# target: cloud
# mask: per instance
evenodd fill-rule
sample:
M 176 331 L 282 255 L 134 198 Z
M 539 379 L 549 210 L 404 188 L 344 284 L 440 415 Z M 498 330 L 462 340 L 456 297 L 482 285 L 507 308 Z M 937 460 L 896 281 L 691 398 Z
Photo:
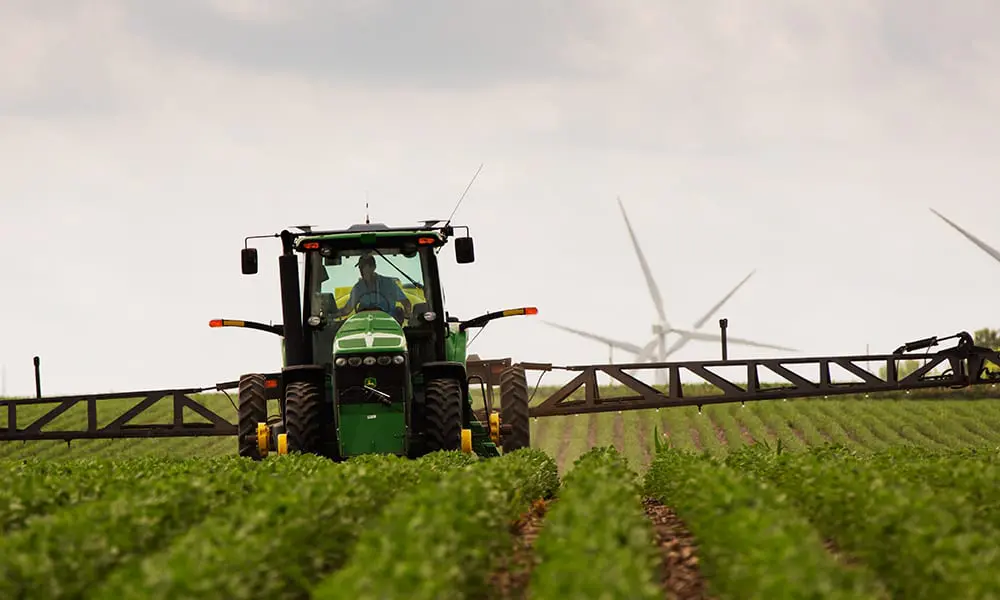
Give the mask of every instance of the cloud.
M 308 1 L 281 6 L 273 2 L 176 0 L 169 2 L 151 2 L 142 9 L 129 11 L 129 23 L 137 32 L 177 52 L 192 54 L 245 70 L 295 71 L 335 83 L 346 80 L 373 85 L 462 88 L 475 87 L 508 81 L 539 81 L 554 77 L 563 78 L 578 70 L 566 52 L 576 39 L 601 30 L 583 4 L 569 0 L 490 2 L 479 0 L 456 2 L 437 0 L 413 3 L 402 0 L 336 3 Z
M 592 50 L 592 58 L 608 76 L 574 92 L 579 101 L 559 106 L 567 121 L 563 130 L 577 142 L 593 149 L 634 145 L 646 152 L 658 150 L 676 156 L 736 156 L 813 154 L 820 156 L 855 154 L 858 143 L 896 151 L 947 147 L 948 151 L 969 152 L 970 141 L 996 146 L 997 120 L 983 121 L 981 115 L 1000 100 L 1000 83 L 991 74 L 1000 69 L 1000 56 L 988 24 L 1000 20 L 1000 4 L 983 2 L 920 12 L 906 2 L 852 2 L 805 6 L 794 2 L 769 3 L 765 7 L 728 0 L 687 5 L 622 3 L 619 10 L 605 9 L 614 36 Z
M 317 1 L 219 0 L 97 4 L 79 1 L 58 14 L 29 3 L 1 14 L 7 48 L 0 102 L 10 115 L 84 114 L 110 116 L 136 111 L 158 118 L 196 111 L 253 118 L 257 128 L 283 121 L 285 107 L 326 112 L 312 116 L 317 125 L 371 129 L 381 122 L 415 132 L 455 130 L 466 136 L 487 128 L 494 131 L 488 141 L 670 156 L 682 161 L 696 156 L 740 160 L 770 156 L 778 159 L 806 151 L 824 158 L 853 156 L 857 144 L 874 144 L 886 150 L 943 147 L 962 153 L 975 143 L 995 146 L 1000 124 L 977 116 L 1000 101 L 1000 84 L 990 74 L 1000 69 L 1000 55 L 987 25 L 1000 17 L 1000 6 L 985 1 L 920 11 L 899 0 L 806 6 L 785 0 L 754 8 L 731 0 L 688 4 L 552 0 L 546 3 L 496 5 L 480 2 L 414 4 L 389 0 Z
M 3 3 L 0 7 L 0 117 L 20 116 L 34 119 L 58 116 L 106 116 L 121 109 L 114 66 L 114 53 L 120 50 L 121 33 L 115 8 L 111 4 L 69 0 L 57 10 L 50 3 L 24 2 Z
M 246 0 L 48 3 L 0 2 L 0 204 L 0 252 L 19 258 L 0 265 L 0 281 L 18 292 L 8 297 L 11 320 L 0 360 L 27 367 L 23 388 L 30 391 L 30 351 L 45 354 L 47 390 L 85 391 L 101 380 L 132 387 L 218 380 L 250 368 L 272 369 L 279 354 L 272 339 L 208 330 L 205 319 L 221 315 L 267 320 L 280 315 L 270 246 L 262 246 L 262 273 L 242 279 L 235 262 L 243 237 L 302 222 L 334 227 L 363 220 L 367 195 L 374 219 L 394 224 L 447 216 L 480 161 L 486 165 L 458 215 L 478 239 L 476 265 L 447 265 L 449 309 L 464 317 L 507 306 L 538 305 L 547 319 L 627 339 L 646 339 L 651 308 L 613 199 L 620 193 L 665 295 L 670 319 L 689 323 L 754 266 L 759 273 L 725 310 L 734 334 L 822 353 L 896 347 L 903 340 L 982 326 L 991 313 L 987 257 L 947 231 L 925 207 L 934 206 L 991 243 L 988 223 L 1000 221 L 991 199 L 997 186 L 999 45 L 988 30 L 1000 6 L 985 2 L 911 9 L 909 3 L 854 1 L 809 5 L 782 0 L 752 7 L 734 1 L 545 3 L 539 8 L 486 8 L 479 3 L 421 4 L 423 13 L 389 2 L 318 3 Z M 472 348 L 481 354 L 566 363 L 603 360 L 607 351 L 522 319 L 490 326 Z M 956 288 L 963 290 L 963 312 L 928 316 L 927 306 L 952 302 Z M 52 265 L 65 265 L 65 277 L 40 301 L 32 290 L 49 290 Z M 137 346 L 124 372 L 106 358 Z M 678 358 L 715 354 L 716 348 L 692 343 Z

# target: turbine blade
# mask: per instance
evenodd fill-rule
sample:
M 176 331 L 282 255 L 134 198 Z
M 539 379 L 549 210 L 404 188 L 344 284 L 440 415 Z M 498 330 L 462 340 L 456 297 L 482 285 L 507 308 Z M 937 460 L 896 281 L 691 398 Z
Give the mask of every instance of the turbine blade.
M 688 343 L 692 338 L 685 333 L 681 333 L 681 337 L 669 347 L 665 350 L 663 357 L 665 359 Z
M 734 337 L 727 335 L 727 343 L 763 348 L 788 351 L 791 352 L 800 352 L 800 350 L 792 348 L 754 341 L 743 338 Z M 694 340 L 717 342 L 721 341 L 721 334 L 711 334 L 693 331 L 679 330 L 674 330 L 684 336 L 689 337 Z
M 724 297 L 716 304 L 702 317 L 694 323 L 694 329 L 699 329 L 725 304 L 735 293 L 742 286 L 751 278 L 757 269 L 754 269 Z
M 601 342 L 619 349 L 625 350 L 633 354 L 640 354 L 644 350 L 637 345 L 616 340 L 588 332 L 583 331 L 547 321 L 542 322 L 553 327 L 593 340 Z
M 665 314 L 662 297 L 649 268 L 648 264 L 640 247 L 622 203 L 619 196 L 617 200 L 629 234 L 632 243 L 635 250 L 645 279 L 660 321 L 669 328 L 670 326 L 666 319 Z
M 654 336 L 653 339 L 644 346 L 636 357 L 636 362 L 645 362 L 651 359 L 653 350 L 657 348 L 659 341 L 658 336 Z
M 932 208 L 930 210 L 939 217 L 996 260 L 1000 262 L 1000 253 L 998 251 L 975 236 L 962 228 Z

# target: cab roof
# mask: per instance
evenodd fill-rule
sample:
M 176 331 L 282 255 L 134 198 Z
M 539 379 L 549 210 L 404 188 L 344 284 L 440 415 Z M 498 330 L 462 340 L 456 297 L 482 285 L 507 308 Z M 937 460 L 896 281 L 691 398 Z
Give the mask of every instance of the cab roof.
M 395 246 L 411 240 L 413 244 L 437 246 L 443 245 L 453 228 L 449 225 L 441 227 L 435 226 L 439 221 L 425 221 L 422 226 L 392 228 L 382 223 L 369 223 L 355 224 L 341 230 L 310 231 L 296 236 L 294 246 L 301 251 L 319 248 L 321 246 L 332 246 L 340 249 L 385 246 Z

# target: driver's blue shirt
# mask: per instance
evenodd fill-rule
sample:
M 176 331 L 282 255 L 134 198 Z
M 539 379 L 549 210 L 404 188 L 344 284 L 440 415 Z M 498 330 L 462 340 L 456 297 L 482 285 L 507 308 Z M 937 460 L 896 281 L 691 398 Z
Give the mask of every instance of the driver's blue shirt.
M 377 308 L 389 313 L 393 311 L 397 302 L 403 302 L 405 297 L 403 291 L 391 277 L 375 274 L 373 283 L 371 286 L 361 277 L 353 287 L 347 305 L 353 308 L 361 303 L 360 308 Z

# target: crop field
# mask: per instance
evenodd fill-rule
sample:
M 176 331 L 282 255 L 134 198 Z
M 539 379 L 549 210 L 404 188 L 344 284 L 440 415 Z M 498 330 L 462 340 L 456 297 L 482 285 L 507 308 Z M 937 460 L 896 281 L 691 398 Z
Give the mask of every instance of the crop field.
M 938 400 L 928 396 L 797 400 L 654 410 L 543 418 L 532 423 L 533 447 L 485 461 L 463 453 L 438 453 L 414 460 L 372 455 L 338 464 L 307 455 L 271 456 L 258 463 L 235 457 L 235 440 L 212 438 L 62 442 L 0 443 L 0 598 L 498 598 L 873 598 L 1000 598 L 1000 406 L 1000 400 L 960 391 Z M 202 397 L 223 416 L 233 417 L 228 398 Z M 49 426 L 78 422 L 86 416 L 70 410 Z M 131 404 L 108 402 L 107 422 Z M 169 404 L 138 420 L 170 416 Z

